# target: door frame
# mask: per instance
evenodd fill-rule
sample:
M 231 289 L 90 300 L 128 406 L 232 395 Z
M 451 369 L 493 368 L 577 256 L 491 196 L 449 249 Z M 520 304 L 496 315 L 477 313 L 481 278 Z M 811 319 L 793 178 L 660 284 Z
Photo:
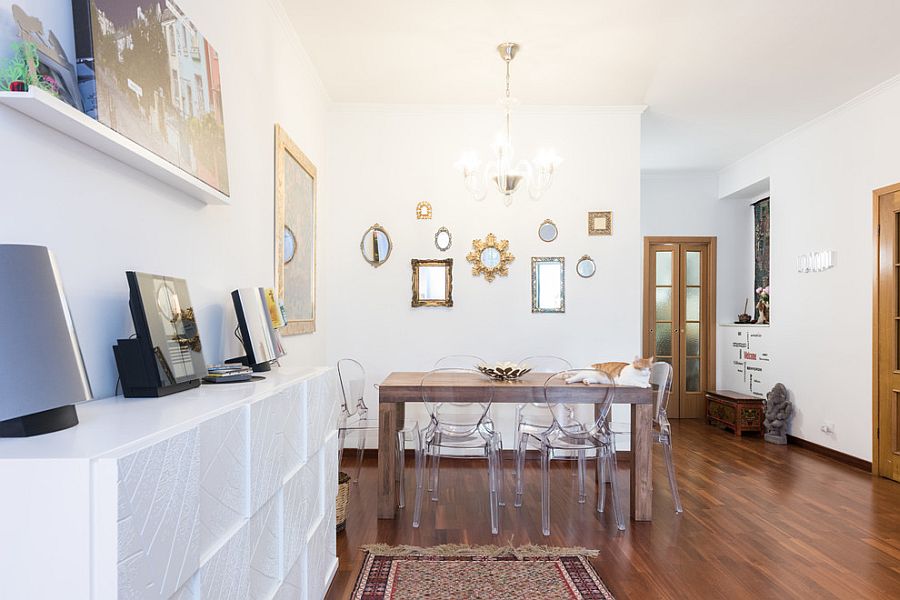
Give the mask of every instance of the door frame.
M 706 298 L 709 314 L 707 362 L 705 390 L 716 390 L 716 360 L 717 352 L 716 337 L 718 324 L 716 310 L 717 282 L 716 278 L 717 270 L 717 236 L 644 236 L 643 253 L 643 287 L 641 344 L 643 356 L 648 356 L 647 338 L 647 332 L 650 328 L 651 315 L 655 306 L 651 303 L 655 297 L 649 277 L 650 269 L 650 248 L 652 244 L 706 244 L 708 248 L 708 265 L 709 281 L 706 287 Z
M 879 365 L 881 356 L 879 351 L 880 337 L 879 319 L 880 271 L 881 266 L 880 257 L 880 197 L 887 194 L 900 192 L 900 183 L 873 190 L 873 254 L 874 258 L 873 283 L 873 313 L 872 317 L 873 329 L 873 361 L 872 400 L 873 404 L 872 437 L 872 474 L 880 477 L 880 447 L 879 430 L 881 418 L 879 396 Z

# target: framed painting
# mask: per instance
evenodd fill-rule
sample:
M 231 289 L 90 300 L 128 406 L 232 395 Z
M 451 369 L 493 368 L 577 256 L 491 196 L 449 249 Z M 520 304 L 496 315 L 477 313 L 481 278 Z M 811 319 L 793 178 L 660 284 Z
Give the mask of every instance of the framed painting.
M 290 138 L 282 127 L 275 125 L 275 274 L 277 294 L 284 304 L 287 325 L 280 331 L 284 335 L 295 335 L 315 332 L 316 325 L 316 167 Z

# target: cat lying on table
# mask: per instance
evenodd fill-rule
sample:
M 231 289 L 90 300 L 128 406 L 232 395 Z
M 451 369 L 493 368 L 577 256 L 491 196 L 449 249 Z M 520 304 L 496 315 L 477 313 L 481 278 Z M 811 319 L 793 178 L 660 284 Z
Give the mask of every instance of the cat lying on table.
M 632 363 L 614 362 L 597 363 L 592 365 L 595 373 L 579 373 L 567 379 L 567 383 L 601 384 L 613 382 L 617 385 L 647 388 L 651 387 L 649 380 L 651 367 L 654 361 L 654 357 L 646 358 L 636 358 Z

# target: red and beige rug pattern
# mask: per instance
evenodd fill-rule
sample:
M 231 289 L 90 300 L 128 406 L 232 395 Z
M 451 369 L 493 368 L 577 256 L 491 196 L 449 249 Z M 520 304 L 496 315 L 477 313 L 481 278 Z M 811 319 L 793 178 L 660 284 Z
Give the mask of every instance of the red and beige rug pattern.
M 404 546 L 371 545 L 363 547 L 367 554 L 352 596 L 352 600 L 518 600 L 614 600 L 612 596 L 587 559 L 597 552 L 580 548 L 558 548 L 538 546 L 524 546 L 519 548 L 488 546 L 475 547 L 452 545 L 423 548 Z

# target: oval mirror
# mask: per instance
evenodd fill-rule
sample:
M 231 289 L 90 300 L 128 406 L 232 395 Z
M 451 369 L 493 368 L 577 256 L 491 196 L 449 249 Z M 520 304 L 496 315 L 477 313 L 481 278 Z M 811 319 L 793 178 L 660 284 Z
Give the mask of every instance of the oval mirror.
M 500 251 L 494 247 L 489 247 L 482 250 L 480 258 L 483 265 L 490 269 L 497 267 L 500 263 L 501 255 Z
M 539 238 L 545 242 L 551 242 L 555 240 L 558 234 L 558 228 L 552 220 L 548 219 L 539 226 Z
M 377 268 L 386 262 L 390 255 L 392 248 L 392 243 L 388 234 L 384 228 L 377 224 L 375 224 L 368 229 L 364 234 L 360 244 L 360 249 L 364 259 L 371 265 Z
M 294 233 L 288 226 L 284 226 L 283 239 L 283 247 L 284 265 L 292 261 L 295 255 L 296 249 L 296 239 Z
M 452 237 L 449 231 L 445 226 L 438 229 L 435 235 L 435 245 L 439 251 L 446 251 L 452 246 Z
M 587 278 L 591 277 L 595 274 L 596 266 L 592 258 L 585 254 L 577 263 L 576 268 L 577 273 L 580 277 Z

